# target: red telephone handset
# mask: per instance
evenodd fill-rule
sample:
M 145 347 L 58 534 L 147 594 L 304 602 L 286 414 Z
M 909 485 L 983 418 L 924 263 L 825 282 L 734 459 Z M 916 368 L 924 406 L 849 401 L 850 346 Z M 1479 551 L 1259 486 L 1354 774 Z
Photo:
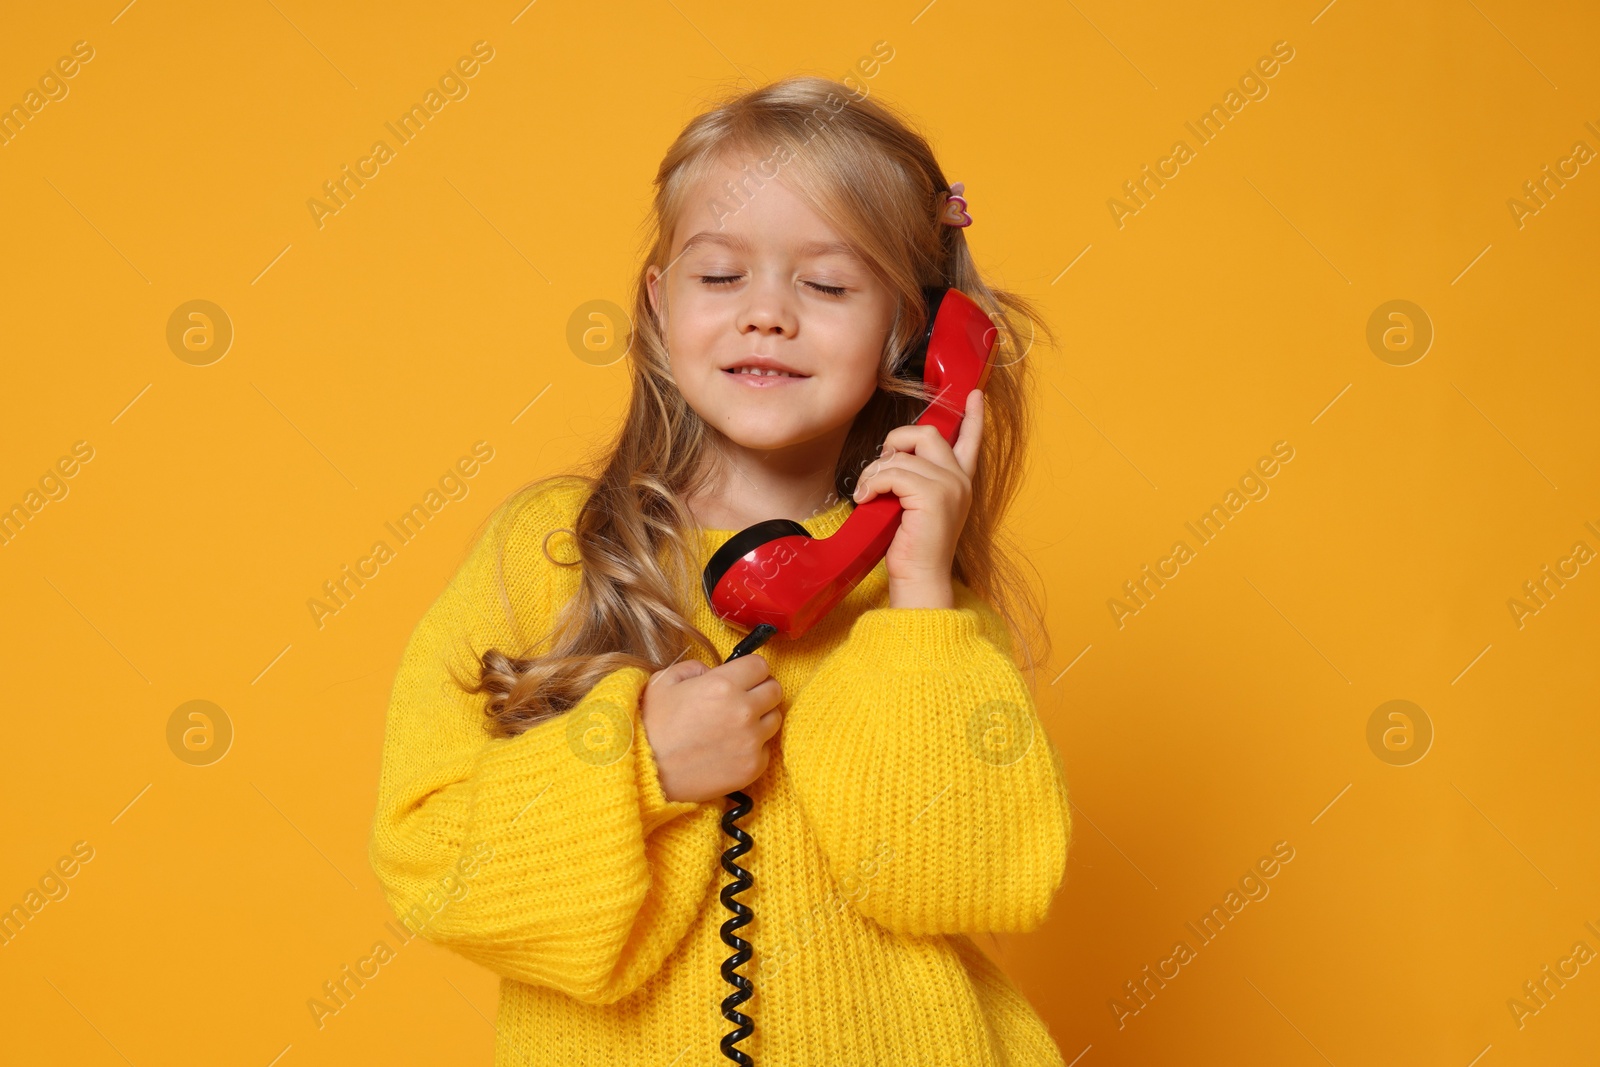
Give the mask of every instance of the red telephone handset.
M 790 639 L 801 636 L 845 597 L 886 554 L 904 513 L 897 496 L 886 493 L 855 507 L 840 528 L 828 538 L 814 538 L 794 520 L 776 519 L 757 523 L 735 534 L 707 561 L 702 584 L 713 611 L 731 624 L 752 631 L 764 624 Z M 928 307 L 928 326 L 922 340 L 909 357 L 903 373 L 930 386 L 934 398 L 913 425 L 934 425 L 952 446 L 957 438 L 969 392 L 985 387 L 992 366 L 998 328 L 973 300 L 957 289 L 932 287 L 923 290 Z

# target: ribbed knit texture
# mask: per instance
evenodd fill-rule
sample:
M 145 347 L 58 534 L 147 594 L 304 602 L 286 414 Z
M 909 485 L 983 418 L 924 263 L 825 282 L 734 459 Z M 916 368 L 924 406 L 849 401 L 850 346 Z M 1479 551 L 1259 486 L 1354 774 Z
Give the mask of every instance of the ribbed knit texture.
M 743 1006 L 756 1028 L 740 1045 L 760 1067 L 867 1065 L 1061 1067 L 1060 1052 L 1030 1005 L 966 934 L 1037 929 L 1064 878 L 1070 823 L 1063 769 L 1014 661 L 1006 627 L 992 608 L 958 582 L 955 608 L 890 608 L 883 562 L 802 639 L 774 638 L 760 649 L 785 692 L 783 726 L 769 743 L 769 769 L 749 787 L 753 849 L 739 860 L 754 882 L 742 895 L 755 919 L 738 931 L 756 953 L 740 970 L 756 984 Z M 475 679 L 473 654 L 492 646 L 515 655 L 574 594 L 578 570 L 549 564 L 540 547 L 546 533 L 572 525 L 588 486 L 566 478 L 508 500 L 411 635 L 391 694 L 370 860 L 396 915 L 412 915 L 424 935 L 501 975 L 495 1065 L 726 1067 L 717 1042 L 732 1028 L 718 1006 L 733 989 L 718 972 L 731 950 L 718 935 L 724 921 L 721 816 L 729 802 L 668 802 L 638 709 L 648 673 L 635 667 L 611 672 L 571 710 L 512 739 L 490 739 L 483 729 L 485 695 L 463 695 L 447 677 L 445 658 Z M 687 613 L 718 646 L 717 666 L 743 635 L 714 616 L 700 596 Z M 816 537 L 832 534 L 853 508 L 847 499 L 801 524 Z M 703 531 L 701 563 L 735 531 Z M 496 593 L 496 562 L 503 542 L 509 606 Z M 549 538 L 557 559 L 576 559 L 568 532 Z

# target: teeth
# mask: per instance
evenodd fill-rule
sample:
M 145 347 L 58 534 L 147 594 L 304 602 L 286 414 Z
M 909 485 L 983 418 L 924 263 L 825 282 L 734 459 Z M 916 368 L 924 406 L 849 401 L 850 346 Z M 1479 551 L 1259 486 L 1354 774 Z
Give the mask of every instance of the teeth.
M 746 367 L 734 369 L 733 373 L 752 374 L 767 376 L 777 376 L 796 377 L 798 376 L 784 372 L 770 369 L 764 370 L 760 368 Z

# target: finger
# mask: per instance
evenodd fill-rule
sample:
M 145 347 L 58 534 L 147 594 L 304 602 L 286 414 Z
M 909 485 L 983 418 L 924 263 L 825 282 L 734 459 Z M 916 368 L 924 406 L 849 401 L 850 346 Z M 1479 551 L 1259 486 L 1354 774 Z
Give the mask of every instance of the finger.
M 892 466 L 884 469 L 862 484 L 857 504 L 864 504 L 881 494 L 891 494 L 899 498 L 903 506 L 914 508 L 924 501 L 940 492 L 942 481 L 903 466 Z
M 921 475 L 935 482 L 966 479 L 952 453 L 938 461 L 915 454 L 897 451 L 886 459 L 878 460 L 865 472 L 857 491 L 866 489 L 880 473 L 896 469 L 905 469 Z M 879 494 L 887 490 L 880 484 L 877 488 Z M 856 497 L 858 504 L 863 501 L 859 491 Z
M 937 427 L 927 424 L 918 424 L 914 423 L 894 428 L 885 436 L 885 447 L 893 452 L 908 452 L 933 458 L 950 453 L 951 447 Z
M 781 685 L 776 678 L 769 678 L 764 681 L 749 691 L 748 696 L 752 703 L 752 715 L 765 714 L 783 702 L 783 693 Z
M 750 653 L 718 666 L 715 670 L 726 673 L 735 683 L 748 691 L 770 677 L 770 668 L 765 658 L 758 653 Z
M 768 740 L 778 732 L 781 727 L 784 712 L 780 709 L 775 708 L 762 715 L 758 721 L 758 736 L 764 741 Z
M 712 669 L 698 659 L 688 659 L 673 663 L 651 675 L 648 684 L 655 684 L 658 680 L 668 685 L 696 677 Z
M 975 475 L 982 434 L 985 398 L 980 390 L 975 389 L 967 396 L 966 413 L 960 426 L 958 437 L 952 450 L 961 470 L 970 478 Z
M 877 460 L 864 472 L 861 484 L 864 485 L 881 472 L 892 469 L 908 469 L 935 480 L 945 477 L 954 477 L 961 470 L 952 452 L 947 459 L 936 460 L 908 452 L 897 452 L 884 459 Z

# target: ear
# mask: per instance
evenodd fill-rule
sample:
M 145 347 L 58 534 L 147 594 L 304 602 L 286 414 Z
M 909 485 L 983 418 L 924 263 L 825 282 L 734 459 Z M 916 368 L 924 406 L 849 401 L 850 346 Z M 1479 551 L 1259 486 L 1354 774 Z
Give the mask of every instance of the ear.
M 652 264 L 647 268 L 646 277 L 648 298 L 653 312 L 659 317 L 659 301 L 657 289 L 658 283 L 662 273 L 658 267 Z

